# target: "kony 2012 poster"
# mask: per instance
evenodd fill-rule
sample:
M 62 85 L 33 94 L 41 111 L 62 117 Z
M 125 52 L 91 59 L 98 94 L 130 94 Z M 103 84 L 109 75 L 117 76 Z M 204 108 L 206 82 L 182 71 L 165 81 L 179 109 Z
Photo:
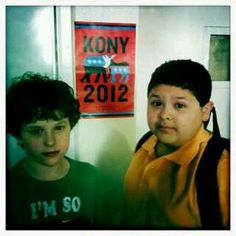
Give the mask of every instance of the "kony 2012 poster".
M 115 23 L 81 22 L 75 22 L 75 49 L 76 71 L 76 90 L 80 105 L 81 116 L 85 118 L 116 117 L 134 116 L 134 96 L 135 74 L 135 44 L 136 24 Z

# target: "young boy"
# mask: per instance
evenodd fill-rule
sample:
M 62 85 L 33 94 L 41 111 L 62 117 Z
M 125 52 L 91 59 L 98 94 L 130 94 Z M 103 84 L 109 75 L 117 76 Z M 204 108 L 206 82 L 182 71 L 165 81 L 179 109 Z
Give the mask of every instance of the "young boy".
M 93 225 L 95 210 L 95 187 L 97 175 L 95 167 L 87 163 L 79 162 L 71 159 L 66 156 L 70 139 L 70 131 L 76 124 L 80 118 L 79 105 L 77 100 L 74 96 L 72 88 L 62 81 L 51 79 L 49 77 L 38 74 L 30 73 L 26 73 L 18 78 L 14 82 L 9 88 L 7 94 L 6 112 L 7 118 L 7 131 L 17 139 L 18 143 L 25 151 L 25 158 L 21 161 L 8 172 L 7 179 L 7 229 L 77 229 L 89 228 Z
M 205 129 L 207 123 L 214 105 L 212 101 L 209 101 L 212 87 L 209 73 L 203 66 L 190 60 L 177 60 L 165 63 L 155 70 L 148 86 L 148 101 L 147 116 L 148 124 L 152 134 L 141 146 L 134 154 L 132 161 L 126 174 L 125 183 L 125 226 L 133 228 L 166 229 L 199 229 L 203 228 L 200 215 L 197 196 L 201 194 L 196 191 L 196 173 L 208 143 L 212 139 L 214 132 L 212 133 Z M 229 153 L 226 149 L 220 153 L 219 161 L 217 165 L 217 180 L 219 200 L 220 222 L 223 228 L 229 228 L 229 164 L 230 166 Z M 210 176 L 213 173 L 205 173 Z

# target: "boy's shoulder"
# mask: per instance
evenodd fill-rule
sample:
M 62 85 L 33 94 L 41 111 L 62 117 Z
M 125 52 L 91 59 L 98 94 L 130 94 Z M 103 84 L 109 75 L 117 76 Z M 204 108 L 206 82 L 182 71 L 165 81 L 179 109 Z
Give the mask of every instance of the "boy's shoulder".
M 230 152 L 230 139 L 225 138 L 221 137 L 219 139 L 215 140 L 215 137 L 214 139 L 212 135 L 213 140 L 212 138 L 207 142 L 211 144 L 210 145 L 214 146 L 215 145 L 220 145 L 229 152 Z M 139 140 L 135 148 L 135 153 L 142 145 L 142 144 L 146 142 L 153 134 L 150 130 L 146 132 Z M 211 139 L 211 142 L 208 142 L 210 141 Z
M 92 186 L 90 185 L 94 186 L 98 180 L 98 176 L 99 176 L 97 168 L 91 164 L 87 162 L 75 160 L 70 158 L 66 157 L 70 164 L 70 170 L 65 179 L 73 185 L 77 186 L 79 185 L 86 186 L 84 185 Z
M 12 176 L 13 175 L 20 176 L 25 174 L 24 168 L 23 165 L 23 159 L 22 159 L 13 166 L 7 170 L 7 173 Z
M 96 169 L 95 166 L 94 166 L 91 164 L 87 162 L 83 161 L 76 160 L 69 157 L 65 157 L 69 162 L 69 163 L 78 167 L 90 168 L 95 169 Z
M 93 165 L 87 162 L 81 161 L 76 160 L 68 157 L 64 157 L 69 161 L 72 171 L 80 171 L 80 173 L 95 173 L 97 172 L 97 168 Z
M 97 168 L 91 164 L 87 162 L 79 161 L 72 159 L 68 157 L 64 157 L 69 161 L 71 169 L 70 173 L 85 176 L 96 176 L 97 174 Z M 21 182 L 28 181 L 33 178 L 28 175 L 24 169 L 23 164 L 23 160 L 22 160 L 17 163 L 17 164 L 7 171 L 8 179 L 10 182 L 11 180 L 15 183 Z

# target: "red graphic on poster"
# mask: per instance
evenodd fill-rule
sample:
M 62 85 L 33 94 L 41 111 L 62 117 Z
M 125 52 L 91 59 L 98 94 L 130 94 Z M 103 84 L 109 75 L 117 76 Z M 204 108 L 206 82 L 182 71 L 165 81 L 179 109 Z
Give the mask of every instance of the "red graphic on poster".
M 135 73 L 135 38 L 136 28 L 135 24 L 103 23 L 79 22 L 75 22 L 75 47 L 76 69 L 76 89 L 78 98 L 80 102 L 80 106 L 81 116 L 86 118 L 93 117 L 106 117 L 129 116 L 134 116 L 134 95 Z

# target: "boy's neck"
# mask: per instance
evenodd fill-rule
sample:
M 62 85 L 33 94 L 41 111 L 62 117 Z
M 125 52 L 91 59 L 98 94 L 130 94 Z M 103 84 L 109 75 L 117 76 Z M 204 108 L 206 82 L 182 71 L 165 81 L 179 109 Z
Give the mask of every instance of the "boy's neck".
M 68 173 L 70 166 L 70 165 L 67 159 L 63 158 L 57 165 L 53 166 L 46 166 L 31 160 L 30 158 L 26 157 L 24 160 L 23 165 L 27 173 L 32 177 L 38 180 L 45 181 L 54 181 L 62 178 Z
M 158 158 L 159 157 L 164 156 L 169 154 L 177 150 L 180 147 L 177 147 L 169 145 L 159 142 L 158 142 L 155 148 L 155 150 Z

